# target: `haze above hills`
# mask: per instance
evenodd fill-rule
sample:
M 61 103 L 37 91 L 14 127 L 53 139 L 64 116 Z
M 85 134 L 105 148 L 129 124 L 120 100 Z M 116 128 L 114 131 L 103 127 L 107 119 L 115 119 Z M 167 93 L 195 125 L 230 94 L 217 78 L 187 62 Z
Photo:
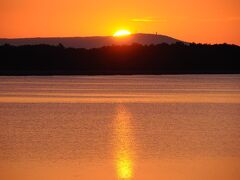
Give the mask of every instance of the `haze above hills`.
M 40 44 L 57 45 L 61 43 L 61 44 L 66 47 L 79 48 L 88 48 L 86 49 L 95 48 L 99 48 L 104 46 L 119 45 L 130 45 L 134 43 L 138 43 L 144 45 L 148 45 L 153 44 L 153 45 L 165 43 L 168 44 L 173 44 L 177 42 L 184 42 L 168 36 L 163 35 L 149 34 L 144 34 L 140 33 L 138 34 L 133 34 L 129 36 L 123 37 L 103 36 L 81 37 L 60 37 L 38 38 L 22 38 L 10 39 L 4 38 L 0 39 L 0 45 L 7 44 L 16 45 L 14 46 L 27 45 L 35 45 Z

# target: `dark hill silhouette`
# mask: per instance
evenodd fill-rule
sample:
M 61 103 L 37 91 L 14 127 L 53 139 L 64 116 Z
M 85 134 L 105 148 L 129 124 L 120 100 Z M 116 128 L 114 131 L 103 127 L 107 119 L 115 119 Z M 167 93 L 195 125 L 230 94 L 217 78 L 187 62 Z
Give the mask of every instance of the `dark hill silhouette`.
M 240 73 L 240 47 L 235 45 L 220 44 L 220 45 L 186 44 L 182 43 L 170 44 L 172 45 L 164 44 L 145 46 L 138 44 L 119 46 L 113 46 L 91 49 L 86 49 L 66 48 L 60 44 L 59 46 L 39 45 L 13 46 L 7 45 L 0 46 L 0 75 L 88 75 L 111 74 L 197 74 L 195 73 L 201 74 L 206 73 L 210 74 L 219 73 Z
M 59 38 L 61 37 L 51 38 L 30 38 L 8 39 L 0 39 L 0 45 L 7 44 L 5 43 L 17 46 L 24 45 L 36 45 L 40 44 L 57 45 L 60 43 L 66 47 L 81 48 L 99 48 L 104 46 L 119 45 L 124 45 L 122 44 L 130 45 L 134 43 L 138 43 L 143 45 L 158 44 L 165 43 L 170 44 L 178 42 L 182 42 L 181 41 L 167 36 L 162 35 L 146 34 L 132 34 L 131 36 L 123 37 L 119 38 L 110 36 L 106 36 L 84 37 L 65 37 Z

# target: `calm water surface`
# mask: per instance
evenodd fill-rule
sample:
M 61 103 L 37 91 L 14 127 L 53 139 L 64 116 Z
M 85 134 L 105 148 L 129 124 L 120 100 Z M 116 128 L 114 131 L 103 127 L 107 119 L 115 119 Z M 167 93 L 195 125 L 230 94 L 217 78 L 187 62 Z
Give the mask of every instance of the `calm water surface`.
M 0 180 L 6 180 L 146 180 L 240 180 L 240 75 L 188 75 L 186 76 L 80 76 L 32 77 L 0 77 Z

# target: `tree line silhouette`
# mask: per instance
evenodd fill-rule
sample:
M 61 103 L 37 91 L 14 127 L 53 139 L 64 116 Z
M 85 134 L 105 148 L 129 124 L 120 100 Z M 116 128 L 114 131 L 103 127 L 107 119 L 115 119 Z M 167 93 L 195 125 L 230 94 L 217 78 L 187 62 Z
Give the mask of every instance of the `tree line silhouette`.
M 200 44 L 190 43 L 192 44 L 186 44 L 179 42 L 175 44 L 143 45 L 137 44 L 117 46 L 115 45 L 99 48 L 91 49 L 66 48 L 60 44 L 58 46 L 42 45 L 35 45 L 13 46 L 7 44 L 0 46 L 0 75 L 100 75 L 123 74 L 201 74 L 236 73 L 240 73 L 240 47 L 235 45 L 221 44 L 216 45 Z

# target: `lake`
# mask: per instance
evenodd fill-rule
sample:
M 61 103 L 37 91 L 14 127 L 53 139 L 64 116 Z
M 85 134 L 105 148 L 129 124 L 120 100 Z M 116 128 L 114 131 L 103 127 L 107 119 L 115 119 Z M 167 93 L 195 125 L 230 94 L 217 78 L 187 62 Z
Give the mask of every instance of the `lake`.
M 240 180 L 240 75 L 170 75 L 168 76 L 58 76 L 0 77 L 0 180 L 6 180 L 146 180 L 233 180 Z

